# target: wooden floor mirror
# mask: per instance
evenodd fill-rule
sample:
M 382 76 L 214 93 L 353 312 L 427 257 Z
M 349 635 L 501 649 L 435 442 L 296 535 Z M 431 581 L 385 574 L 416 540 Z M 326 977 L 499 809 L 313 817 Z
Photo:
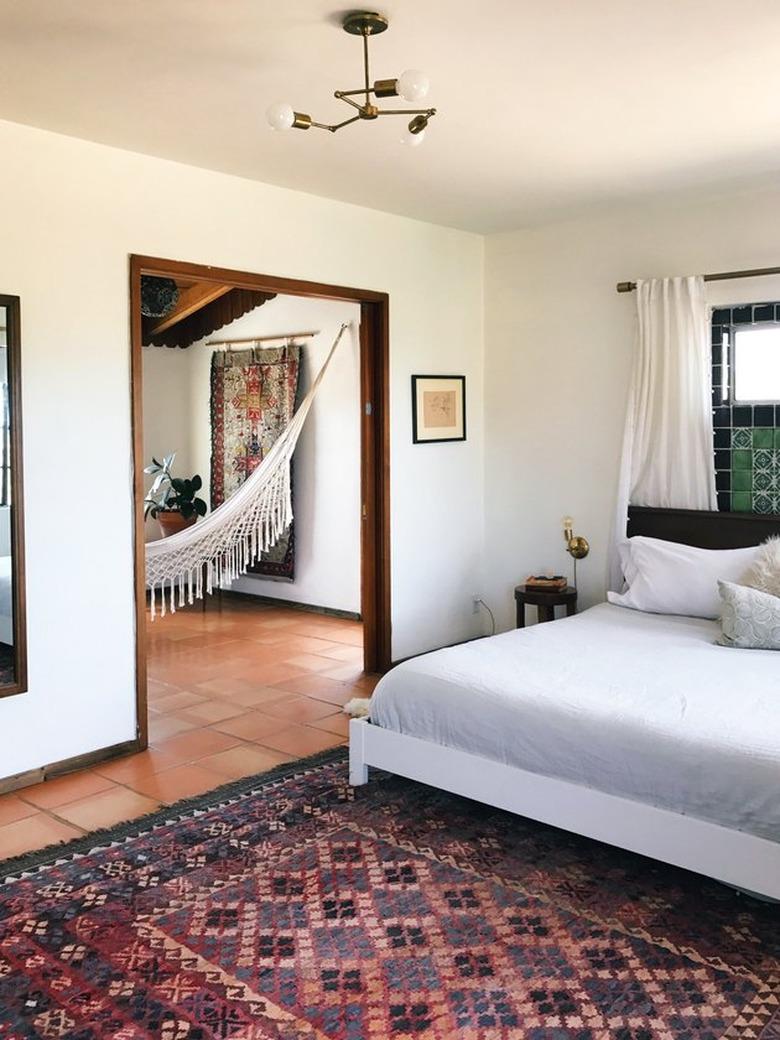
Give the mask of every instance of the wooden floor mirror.
M 0 697 L 23 693 L 27 688 L 26 604 L 25 587 L 22 451 L 21 386 L 21 310 L 19 296 L 0 295 L 0 387 L 2 394 L 0 424 Z

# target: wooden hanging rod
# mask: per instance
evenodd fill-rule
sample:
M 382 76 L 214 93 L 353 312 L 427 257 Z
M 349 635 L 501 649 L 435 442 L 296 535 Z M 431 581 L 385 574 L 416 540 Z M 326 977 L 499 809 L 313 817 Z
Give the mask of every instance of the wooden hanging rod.
M 729 272 L 723 272 L 703 275 L 704 282 L 710 282 L 773 275 L 780 275 L 780 267 L 770 267 L 772 268 L 753 269 Z M 627 293 L 635 290 L 637 283 L 629 281 L 618 282 L 616 288 L 618 293 Z
M 288 341 L 296 339 L 309 338 L 313 337 L 319 334 L 319 330 L 273 335 L 261 336 L 222 340 L 210 340 L 206 342 L 206 346 L 228 346 L 242 344 L 255 344 L 263 342 L 280 341 Z

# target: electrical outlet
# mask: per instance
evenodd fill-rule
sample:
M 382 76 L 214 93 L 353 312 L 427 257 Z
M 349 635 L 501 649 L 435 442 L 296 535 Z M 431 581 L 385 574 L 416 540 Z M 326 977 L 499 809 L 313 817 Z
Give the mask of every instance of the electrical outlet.
M 477 614 L 480 612 L 481 600 L 482 598 L 480 594 L 476 593 L 472 595 L 472 614 Z

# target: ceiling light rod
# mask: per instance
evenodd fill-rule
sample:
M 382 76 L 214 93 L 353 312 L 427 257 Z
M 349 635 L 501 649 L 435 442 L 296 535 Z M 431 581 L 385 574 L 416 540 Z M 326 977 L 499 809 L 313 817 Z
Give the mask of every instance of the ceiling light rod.
M 307 130 L 313 127 L 334 132 L 359 120 L 373 120 L 384 115 L 399 115 L 416 117 L 409 122 L 405 139 L 408 143 L 417 144 L 421 142 L 430 118 L 436 114 L 436 108 L 380 109 L 373 101 L 377 99 L 399 96 L 412 103 L 421 101 L 428 94 L 429 84 L 427 76 L 418 70 L 407 70 L 396 79 L 380 79 L 371 84 L 368 37 L 380 34 L 388 28 L 388 19 L 375 12 L 358 11 L 347 15 L 342 23 L 344 31 L 352 35 L 361 35 L 363 42 L 364 85 L 360 88 L 334 92 L 334 97 L 346 103 L 357 111 L 356 115 L 334 124 L 315 122 L 309 114 L 295 111 L 290 104 L 283 103 L 271 105 L 267 111 L 268 122 L 275 130 L 286 130 L 292 128 Z M 362 95 L 362 103 L 353 99 Z

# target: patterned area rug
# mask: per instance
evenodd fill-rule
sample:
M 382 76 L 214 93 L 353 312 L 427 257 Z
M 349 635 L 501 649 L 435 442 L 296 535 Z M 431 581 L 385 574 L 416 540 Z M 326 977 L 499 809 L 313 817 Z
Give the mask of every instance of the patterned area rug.
M 104 847 L 85 853 L 95 836 L 51 852 L 5 864 L 0 874 L 15 874 L 0 889 L 0 1037 L 16 1040 L 45 1037 L 188 1040 L 405 1040 L 715 1040 L 719 1038 L 780 1039 L 780 910 L 682 872 L 399 779 L 384 777 L 353 793 L 347 784 L 343 752 L 330 753 L 176 807 L 101 837 Z

